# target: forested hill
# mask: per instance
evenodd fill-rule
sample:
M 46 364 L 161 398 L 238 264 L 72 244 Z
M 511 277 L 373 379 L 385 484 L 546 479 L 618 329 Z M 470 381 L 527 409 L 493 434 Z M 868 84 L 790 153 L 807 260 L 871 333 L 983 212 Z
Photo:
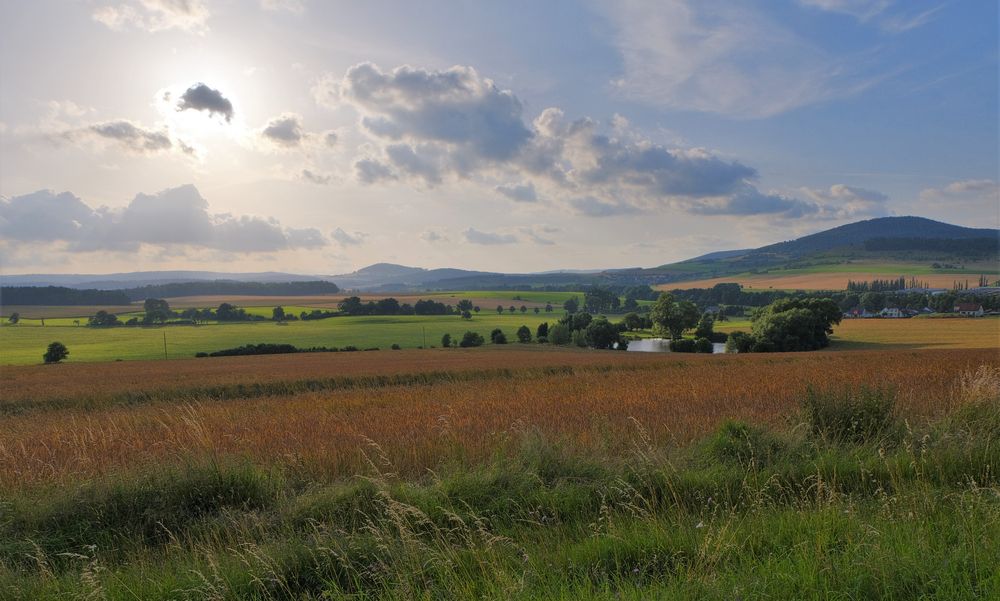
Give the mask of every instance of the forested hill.
M 331 282 L 321 281 L 282 282 L 245 282 L 218 280 L 155 285 L 119 290 L 78 289 L 54 286 L 37 287 L 31 286 L 0 286 L 0 303 L 7 305 L 52 305 L 57 306 L 80 305 L 99 305 L 118 306 L 150 298 L 170 298 L 182 296 L 229 295 L 276 296 L 291 296 L 337 294 L 341 289 Z

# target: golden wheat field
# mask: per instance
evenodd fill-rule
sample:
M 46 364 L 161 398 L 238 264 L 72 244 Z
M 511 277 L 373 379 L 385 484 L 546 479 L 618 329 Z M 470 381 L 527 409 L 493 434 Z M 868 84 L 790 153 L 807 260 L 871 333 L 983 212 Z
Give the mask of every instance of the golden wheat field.
M 4 369 L 3 398 L 32 399 L 6 414 L 0 437 L 0 487 L 32 487 L 108 475 L 154 465 L 236 460 L 288 469 L 322 482 L 346 478 L 365 470 L 365 461 L 375 458 L 410 476 L 420 476 L 447 461 L 476 463 L 509 452 L 530 433 L 594 455 L 614 457 L 641 436 L 663 445 L 684 445 L 717 427 L 724 418 L 779 426 L 793 420 L 807 384 L 823 389 L 861 384 L 895 387 L 902 412 L 911 420 L 937 415 L 949 408 L 959 374 L 984 364 L 1000 366 L 996 349 L 980 350 L 905 351 L 719 356 L 686 356 L 597 353 L 540 354 L 531 352 L 463 351 L 401 355 L 357 353 L 305 361 L 298 357 L 255 357 L 218 361 L 90 366 L 103 372 L 89 375 L 68 369 L 55 376 L 30 367 Z M 356 386 L 283 394 L 240 396 L 238 388 L 210 397 L 184 385 L 232 382 L 250 374 L 258 378 L 265 363 L 271 376 L 289 381 L 326 374 L 364 376 L 387 370 L 435 373 L 440 377 L 414 382 L 359 380 Z M 169 392 L 157 398 L 116 400 L 113 395 L 137 380 Z M 102 395 L 110 399 L 106 404 L 93 402 Z

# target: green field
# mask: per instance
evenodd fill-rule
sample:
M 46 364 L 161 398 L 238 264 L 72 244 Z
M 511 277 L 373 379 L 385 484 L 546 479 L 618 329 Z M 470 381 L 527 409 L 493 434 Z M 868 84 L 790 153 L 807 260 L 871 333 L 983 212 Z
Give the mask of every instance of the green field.
M 449 333 L 456 339 L 468 330 L 476 331 L 488 339 L 493 328 L 503 329 L 509 341 L 514 341 L 516 330 L 524 324 L 534 332 L 540 322 L 557 322 L 562 313 L 522 313 L 497 315 L 496 311 L 484 311 L 467 321 L 455 315 L 437 316 L 388 316 L 338 317 L 321 320 L 291 322 L 286 325 L 264 322 L 213 324 L 190 326 L 92 328 L 72 325 L 72 319 L 46 320 L 46 327 L 23 324 L 0 327 L 0 364 L 28 364 L 41 362 L 41 356 L 49 342 L 60 341 L 70 349 L 69 362 L 150 359 L 164 358 L 164 334 L 169 358 L 190 357 L 199 352 L 207 352 L 254 343 L 289 343 L 300 347 L 353 345 L 362 348 L 378 347 L 386 350 L 394 343 L 406 348 L 423 346 L 440 346 L 442 334 Z

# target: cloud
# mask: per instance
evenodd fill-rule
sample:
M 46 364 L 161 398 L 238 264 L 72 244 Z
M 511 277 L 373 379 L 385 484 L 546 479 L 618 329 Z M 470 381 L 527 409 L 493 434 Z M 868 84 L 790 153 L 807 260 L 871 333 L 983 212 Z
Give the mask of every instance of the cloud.
M 322 185 L 328 185 L 333 181 L 333 177 L 331 175 L 322 173 L 315 172 L 309 169 L 303 169 L 300 174 L 301 178 L 312 183 Z
M 483 245 L 503 245 L 516 243 L 518 241 L 516 236 L 509 234 L 495 233 L 480 231 L 473 228 L 468 228 L 463 234 L 465 241 L 472 244 Z
M 138 194 L 125 208 L 91 207 L 70 193 L 57 194 L 44 190 L 0 202 L 0 237 L 8 241 L 49 244 L 54 241 L 66 242 L 68 250 L 75 252 L 106 251 L 135 251 L 143 245 L 151 245 L 165 248 L 194 247 L 242 253 L 267 252 L 300 248 L 320 248 L 328 243 L 317 229 L 296 229 L 283 227 L 276 219 L 253 216 L 210 213 L 208 204 L 193 185 L 185 185 L 150 195 Z
M 332 147 L 336 146 L 339 140 L 339 137 L 336 131 L 331 130 L 325 132 L 321 135 L 324 144 L 328 147 Z
M 331 233 L 331 237 L 342 246 L 354 246 L 362 244 L 367 236 L 367 234 L 360 232 L 349 233 L 338 227 L 338 228 Z
M 874 24 L 886 32 L 895 33 L 902 33 L 919 27 L 929 22 L 934 14 L 944 8 L 945 3 L 917 13 L 906 13 L 900 10 L 891 10 L 895 7 L 893 0 L 798 0 L 800 5 L 825 11 L 848 15 L 865 24 Z
M 981 204 L 985 206 L 992 206 L 995 211 L 1000 204 L 1000 185 L 997 181 L 989 179 L 973 179 L 956 181 L 940 188 L 926 188 L 920 192 L 920 201 L 932 203 L 958 203 Z
M 624 74 L 615 84 L 626 96 L 661 107 L 715 113 L 740 118 L 764 118 L 831 99 L 852 95 L 869 87 L 875 80 L 852 72 L 849 63 L 835 61 L 813 44 L 746 3 L 725 4 L 709 1 L 663 0 L 626 0 L 606 5 L 605 12 L 612 25 L 614 41 L 623 59 Z
M 430 230 L 423 232 L 419 237 L 426 242 L 431 243 L 442 241 L 447 241 L 448 239 L 446 236 L 436 231 Z
M 186 90 L 179 99 L 176 106 L 176 111 L 194 110 L 207 112 L 210 116 L 217 114 L 223 116 L 227 122 L 230 122 L 234 114 L 233 106 L 230 100 L 224 97 L 220 91 L 212 88 L 203 83 L 197 83 Z
M 761 215 L 778 216 L 786 218 L 797 218 L 818 213 L 819 209 L 815 204 L 777 194 L 769 194 L 760 192 L 757 188 L 747 185 L 735 194 L 692 204 L 689 209 L 692 213 L 704 215 L 716 215 L 749 216 Z
M 442 71 L 401 66 L 387 73 L 371 63 L 361 63 L 350 68 L 339 84 L 339 97 L 362 111 L 362 126 L 374 136 L 391 141 L 431 141 L 445 144 L 468 161 L 509 159 L 519 151 L 532 135 L 522 120 L 523 105 L 511 91 L 498 89 L 493 81 L 482 77 L 472 67 L 458 66 Z M 331 80 L 326 78 L 326 97 L 333 93 L 329 89 Z
M 372 184 L 377 182 L 396 179 L 396 177 L 392 170 L 385 164 L 377 160 L 369 158 L 357 160 L 354 165 L 357 178 L 361 183 Z
M 542 235 L 544 233 L 555 233 L 559 229 L 548 227 L 543 227 L 539 228 L 535 227 L 523 227 L 518 230 L 527 240 L 539 245 L 554 245 L 556 242 Z
M 273 12 L 284 11 L 299 15 L 305 11 L 305 4 L 303 0 L 260 0 L 260 4 L 262 9 Z
M 519 202 L 536 202 L 537 198 L 535 186 L 530 182 L 519 184 L 505 184 L 499 185 L 494 188 L 496 192 L 512 200 Z
M 260 133 L 261 137 L 267 141 L 281 148 L 293 148 L 299 146 L 307 136 L 303 129 L 301 116 L 293 113 L 283 113 L 283 114 L 270 120 L 262 129 Z
M 212 14 L 201 0 L 141 0 L 137 2 L 130 2 L 117 5 L 106 5 L 96 8 L 92 14 L 93 19 L 113 30 L 120 31 L 130 28 L 134 28 L 152 32 L 174 29 L 179 29 L 187 32 L 200 34 L 208 31 L 207 21 Z
M 887 195 L 877 191 L 840 184 L 834 184 L 827 190 L 819 189 L 801 188 L 802 193 L 816 202 L 821 213 L 826 216 L 833 218 L 879 217 L 888 215 L 886 204 L 889 199 Z
M 636 213 L 638 210 L 633 206 L 626 203 L 604 201 L 592 196 L 586 196 L 584 197 L 576 198 L 569 201 L 570 206 L 579 214 L 592 217 L 609 217 Z
M 193 156 L 195 152 L 194 148 L 182 140 L 172 137 L 166 128 L 156 129 L 148 128 L 128 120 L 121 119 L 82 125 L 73 127 L 62 125 L 62 129 L 45 133 L 46 138 L 54 142 L 66 142 L 87 145 L 94 144 L 101 146 L 114 145 L 136 155 L 151 155 L 174 152 Z

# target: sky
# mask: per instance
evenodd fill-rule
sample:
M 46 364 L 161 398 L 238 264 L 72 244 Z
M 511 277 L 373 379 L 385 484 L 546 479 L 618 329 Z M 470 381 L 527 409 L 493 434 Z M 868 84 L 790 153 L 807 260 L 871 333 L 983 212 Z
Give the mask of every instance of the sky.
M 998 7 L 995 0 L 715 0 L 342 2 L 303 0 L 0 0 L 0 273 L 88 273 L 180 269 L 338 274 L 379 262 L 513 272 L 655 266 L 718 250 L 761 246 L 862 219 L 915 214 L 965 226 L 1000 228 L 998 105 Z

